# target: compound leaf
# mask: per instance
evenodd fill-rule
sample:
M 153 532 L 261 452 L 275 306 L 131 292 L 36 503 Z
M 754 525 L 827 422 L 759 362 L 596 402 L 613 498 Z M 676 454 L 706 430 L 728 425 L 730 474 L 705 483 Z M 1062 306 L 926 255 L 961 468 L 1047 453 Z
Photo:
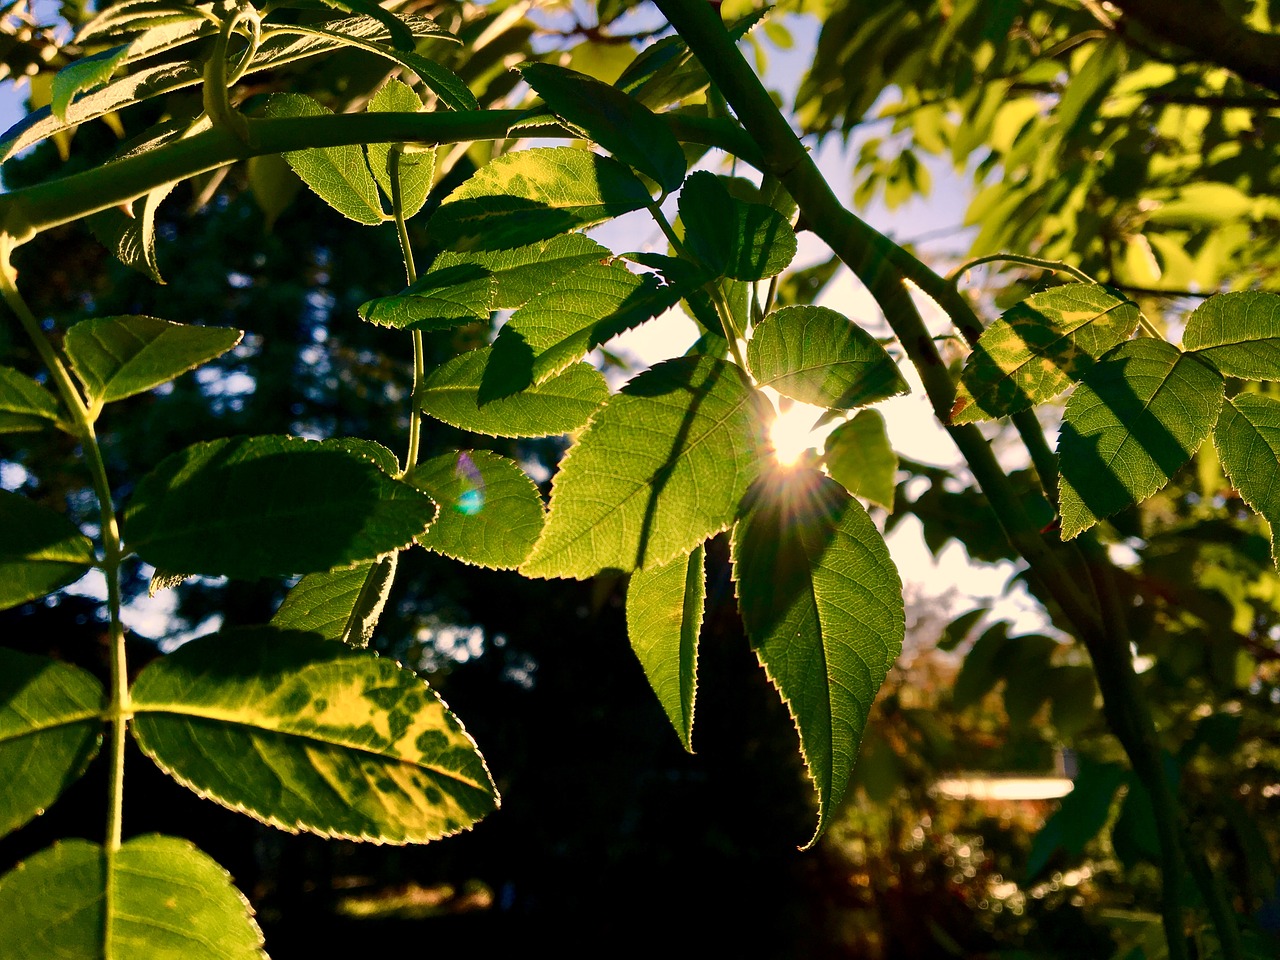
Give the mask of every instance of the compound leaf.
M 662 363 L 634 378 L 596 414 L 563 460 L 553 482 L 549 516 L 542 536 L 520 571 L 527 576 L 587 578 L 609 568 L 627 571 L 663 564 L 688 551 L 735 521 L 741 499 L 761 468 L 771 410 L 738 367 L 712 357 L 690 356 Z
M 862 497 L 892 512 L 894 504 L 898 458 L 888 439 L 883 416 L 876 410 L 862 410 L 851 420 L 832 431 L 826 439 L 823 457 L 828 473 L 852 495 Z
M 1015 305 L 984 331 L 966 362 L 950 419 L 957 424 L 994 418 L 1026 410 L 1057 395 L 1082 377 L 1098 358 L 1131 336 L 1139 320 L 1139 306 L 1099 284 L 1070 284 L 1039 293 Z
M 789 709 L 800 736 L 801 751 L 819 797 L 818 823 L 810 847 L 826 828 L 845 793 L 873 699 L 901 648 L 905 622 L 901 583 L 883 539 L 858 502 L 832 480 L 812 470 L 799 469 L 764 477 L 753 490 L 756 499 L 734 531 L 730 550 L 743 620 L 758 658 Z
M 775 311 L 758 324 L 748 344 L 747 360 L 753 375 L 761 386 L 768 386 L 793 399 L 829 408 L 850 409 L 904 393 L 909 389 L 892 359 L 872 336 L 837 311 L 818 306 L 791 306 Z
M 362 562 L 349 569 L 307 574 L 291 589 L 270 621 L 277 629 L 302 631 L 360 646 L 368 646 L 393 582 L 399 553 L 390 553 L 378 560 Z
M 1252 393 L 1243 393 L 1227 400 L 1223 405 L 1214 432 L 1214 443 L 1225 472 L 1246 503 L 1271 524 L 1273 558 L 1280 568 L 1280 400 Z
M 0 577 L 0 609 L 5 609 L 45 595 L 80 578 L 96 561 L 93 545 L 66 516 L 16 493 L 0 491 Z
M 1143 339 L 1122 344 L 1092 367 L 1067 403 L 1058 446 L 1061 473 L 1060 505 L 1063 539 L 1071 539 L 1103 518 L 1154 493 L 1167 483 L 1175 471 L 1190 459 L 1212 428 L 1223 400 L 1223 380 L 1214 370 L 1165 341 Z
M 497 806 L 496 789 L 474 742 L 427 684 L 410 670 L 370 652 L 342 644 L 319 642 L 314 634 L 260 627 L 224 631 L 189 643 L 143 669 L 130 692 L 136 713 L 131 730 L 144 752 L 180 782 L 226 806 L 288 831 L 305 830 L 327 836 L 403 844 L 430 841 L 464 830 Z
M 1225 375 L 1251 380 L 1280 380 L 1280 295 L 1258 291 L 1224 293 L 1205 300 L 1188 318 L 1183 337 L 1183 348 L 1205 360 Z
M 169 457 L 139 483 L 125 516 L 124 531 L 128 546 L 147 562 L 161 569 L 242 578 L 317 572 L 360 563 L 403 548 L 426 529 L 437 510 L 423 493 L 388 476 L 365 456 L 350 450 L 342 440 L 316 442 L 285 436 L 228 438 L 197 444 Z
M 686 751 L 693 753 L 691 739 L 696 692 L 697 646 L 704 613 L 705 593 L 704 547 L 700 544 L 692 553 L 665 564 L 633 572 L 627 589 L 626 602 L 627 629 L 632 648 L 641 663 L 650 684 Z
M 103 725 L 100 718 L 103 696 L 102 686 L 92 675 L 72 665 L 0 647 L 0 769 L 6 772 L 0 783 L 0 837 L 42 813 L 82 773 L 99 749 Z

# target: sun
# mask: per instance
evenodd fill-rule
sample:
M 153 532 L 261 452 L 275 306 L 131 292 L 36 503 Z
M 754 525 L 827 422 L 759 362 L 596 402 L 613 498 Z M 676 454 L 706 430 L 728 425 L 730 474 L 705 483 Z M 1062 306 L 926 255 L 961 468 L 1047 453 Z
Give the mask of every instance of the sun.
M 774 399 L 779 412 L 770 429 L 770 438 L 777 462 L 784 467 L 791 467 L 797 464 L 807 451 L 820 447 L 827 431 L 814 430 L 814 425 L 824 411 L 816 406 L 801 402 Z

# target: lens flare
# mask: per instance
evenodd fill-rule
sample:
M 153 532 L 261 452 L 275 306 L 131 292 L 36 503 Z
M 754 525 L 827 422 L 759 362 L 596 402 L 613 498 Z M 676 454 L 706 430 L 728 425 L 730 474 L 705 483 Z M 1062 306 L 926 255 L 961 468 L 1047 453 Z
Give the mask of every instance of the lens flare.
M 483 509 L 485 483 L 481 473 L 468 453 L 461 451 L 458 455 L 454 473 L 459 482 L 459 493 L 455 501 L 454 507 L 458 512 L 468 516 L 475 515 Z
M 808 451 L 822 444 L 822 435 L 813 430 L 814 423 L 822 413 L 821 409 L 806 403 L 795 402 L 778 414 L 770 429 L 770 439 L 774 449 L 777 462 L 784 467 L 794 466 Z

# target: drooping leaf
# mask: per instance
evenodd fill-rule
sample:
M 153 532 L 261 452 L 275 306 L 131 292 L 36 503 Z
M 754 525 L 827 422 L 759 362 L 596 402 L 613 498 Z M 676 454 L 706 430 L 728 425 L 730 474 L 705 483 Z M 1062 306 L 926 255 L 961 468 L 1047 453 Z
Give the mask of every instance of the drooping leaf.
M 431 218 L 430 231 L 433 239 L 455 250 L 499 250 L 530 244 L 642 208 L 653 201 L 645 186 L 620 162 L 572 147 L 548 147 L 506 153 L 484 166 L 464 184 L 452 193 Z
M 705 592 L 704 548 L 700 544 L 691 554 L 651 568 L 633 572 L 627 589 L 626 606 L 628 637 L 652 688 L 687 752 L 693 753 L 691 741 L 696 689 L 698 639 L 704 612 Z
M 150 191 L 141 198 L 140 210 L 136 199 L 129 207 L 130 213 L 116 206 L 86 217 L 86 223 L 96 238 L 124 264 L 150 278 L 153 282 L 161 284 L 165 282 L 160 274 L 155 243 L 155 218 L 159 206 L 178 184 L 174 180 Z
M 397 163 L 403 216 L 406 220 L 418 213 L 425 202 L 433 183 L 435 167 L 435 150 L 415 148 L 412 152 L 399 151 Z M 407 84 L 392 78 L 370 100 L 367 108 L 368 112 L 419 112 L 424 108 L 421 99 Z M 369 167 L 376 181 L 391 206 L 392 192 L 390 173 L 390 158 L 394 145 L 385 143 L 371 143 L 366 146 Z
M 362 562 L 349 569 L 307 574 L 291 589 L 269 623 L 277 628 L 310 633 L 360 646 L 368 646 L 393 582 L 399 553 L 390 553 L 377 560 Z
M 271 231 L 278 217 L 290 206 L 303 184 L 282 156 L 274 154 L 265 154 L 250 158 L 247 162 L 247 173 L 250 190 L 264 217 L 266 230 Z
M 376 299 L 363 304 L 358 311 L 361 318 L 376 325 L 404 329 L 441 330 L 479 321 L 487 322 L 493 309 L 497 282 L 484 268 L 469 263 L 429 271 L 403 293 Z
M 1225 472 L 1246 503 L 1271 524 L 1273 558 L 1280 568 L 1280 402 L 1271 397 L 1242 392 L 1224 403 L 1214 430 L 1214 443 Z
M 328 204 L 348 218 L 367 225 L 383 223 L 384 217 L 377 187 L 365 158 L 364 149 L 357 144 L 343 146 L 310 148 L 282 154 L 291 167 L 309 188 Z M 305 95 L 293 93 L 275 93 L 268 102 L 266 112 L 267 118 L 307 117 L 332 115 L 332 111 Z
M 889 443 L 883 416 L 876 410 L 862 410 L 851 420 L 832 431 L 826 439 L 823 457 L 828 473 L 852 495 L 862 497 L 893 512 L 898 456 Z
M 984 331 L 965 365 L 951 416 L 952 423 L 966 423 L 1015 413 L 1051 399 L 1080 379 L 1098 358 L 1131 336 L 1140 318 L 1137 305 L 1101 285 L 1069 284 L 1033 295 L 1007 311 Z
M 548 521 L 541 538 L 520 570 L 525 576 L 588 578 L 605 569 L 632 570 L 660 565 L 688 552 L 735 520 L 741 499 L 758 474 L 765 455 L 770 408 L 737 367 L 715 358 L 694 356 L 664 362 L 637 376 L 600 410 L 564 458 L 554 480 Z
M 195 640 L 144 668 L 130 692 L 136 713 L 131 730 L 144 752 L 177 780 L 221 803 L 285 830 L 306 830 L 328 836 L 396 843 L 424 842 L 462 831 L 497 807 L 496 789 L 475 744 L 437 695 L 413 672 L 375 654 L 343 644 L 322 642 L 313 634 L 262 627 L 226 631 Z
M 0 955 L 13 960 L 120 960 L 145 957 L 151 960 L 266 960 L 262 938 L 247 900 L 233 885 L 227 871 L 188 841 L 151 833 L 131 839 L 109 860 L 101 846 L 82 839 L 63 840 L 31 856 L 0 880 Z
M 440 253 L 433 266 L 435 270 L 462 265 L 472 265 L 488 271 L 497 283 L 493 309 L 517 309 L 569 273 L 589 263 L 607 261 L 612 255 L 609 249 L 580 233 L 567 233 L 530 245 L 508 250 Z
M 0 837 L 42 813 L 80 775 L 97 752 L 101 742 L 102 686 L 93 676 L 74 666 L 0 647 L 0 769 L 6 773 L 0 780 Z
M 92 317 L 71 327 L 66 334 L 65 347 L 74 372 L 84 386 L 90 405 L 113 402 L 152 389 L 230 350 L 240 342 L 244 332 L 233 328 L 189 326 L 147 316 Z
M 598 371 L 586 364 L 575 364 L 545 383 L 510 395 L 482 401 L 481 388 L 487 365 L 492 362 L 493 348 L 488 347 L 464 353 L 445 363 L 424 380 L 421 392 L 422 409 L 427 414 L 459 428 L 487 435 L 509 437 L 539 437 L 565 433 L 581 427 L 608 395 L 607 385 Z
M 287 436 L 235 437 L 195 445 L 169 457 L 139 482 L 125 515 L 124 534 L 128 546 L 147 562 L 159 568 L 239 578 L 318 572 L 373 559 L 406 546 L 435 518 L 435 505 L 419 491 L 386 475 L 365 457 L 348 451 L 341 441 L 310 441 Z
M 775 311 L 757 325 L 748 344 L 747 359 L 753 375 L 761 386 L 770 386 L 786 397 L 829 408 L 850 409 L 907 392 L 908 387 L 892 359 L 873 337 L 842 314 L 824 307 L 794 306 Z
M 544 62 L 526 62 L 518 67 L 523 77 L 558 117 L 627 165 L 651 178 L 667 193 L 676 190 L 684 179 L 686 164 L 683 150 L 665 123 L 639 102 L 616 88 L 571 70 Z
M 1183 348 L 1205 360 L 1225 375 L 1251 380 L 1280 380 L 1280 295 L 1259 291 L 1220 294 L 1205 300 L 1188 318 L 1183 337 Z
M 1223 380 L 1214 370 L 1165 341 L 1143 339 L 1122 344 L 1091 368 L 1067 403 L 1058 446 L 1061 475 L 1059 512 L 1062 518 L 1062 537 L 1069 540 L 1102 519 L 1153 494 L 1167 483 L 1175 471 L 1190 459 L 1212 428 L 1223 401 Z
M 786 268 L 796 254 L 797 242 L 790 224 L 778 211 L 769 205 L 742 200 L 732 195 L 721 178 L 706 171 L 698 171 L 686 180 L 679 199 L 680 217 L 685 229 L 685 245 L 710 271 L 743 281 L 752 281 L 774 276 Z
M 439 518 L 417 541 L 423 547 L 461 561 L 493 569 L 515 569 L 525 559 L 543 528 L 544 506 L 535 484 L 514 461 L 487 450 L 446 452 L 416 467 L 405 479 L 432 497 L 441 507 Z
M 61 415 L 57 399 L 47 390 L 34 380 L 9 367 L 0 366 L 0 433 L 34 431 L 57 422 Z
M 105 84 L 124 61 L 129 51 L 129 44 L 114 47 L 73 62 L 62 68 L 53 78 L 51 109 L 56 117 L 63 119 L 76 93 Z
M 731 546 L 733 567 L 744 624 L 761 664 L 786 703 L 799 732 L 802 754 L 819 796 L 818 822 L 809 846 L 822 834 L 846 791 L 870 708 L 879 688 L 901 648 L 905 622 L 901 583 L 883 539 L 860 505 L 834 481 L 806 468 L 763 477 L 753 491 L 756 500 L 735 528 Z
M 0 609 L 6 609 L 47 594 L 80 578 L 96 560 L 92 543 L 62 514 L 18 494 L 0 490 L 0 588 Z

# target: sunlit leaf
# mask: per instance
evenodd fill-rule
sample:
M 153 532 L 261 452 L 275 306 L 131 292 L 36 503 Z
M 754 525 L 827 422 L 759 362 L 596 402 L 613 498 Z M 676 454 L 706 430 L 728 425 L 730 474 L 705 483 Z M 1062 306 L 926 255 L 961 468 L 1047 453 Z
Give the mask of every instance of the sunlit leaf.
M 138 483 L 125 515 L 124 533 L 128 546 L 155 567 L 205 574 L 244 578 L 324 571 L 369 560 L 407 546 L 435 518 L 435 505 L 421 492 L 388 476 L 365 457 L 349 452 L 340 441 L 311 441 L 285 436 L 231 438 L 196 444 L 169 457 Z
M 74 372 L 84 386 L 90 404 L 109 403 L 152 389 L 228 351 L 240 342 L 244 332 L 233 328 L 189 326 L 152 317 L 137 315 L 93 318 L 74 324 L 66 334 L 65 347 Z
M 430 529 L 416 540 L 421 546 L 458 560 L 494 569 L 515 569 L 527 557 L 543 527 L 544 513 L 542 498 L 533 482 L 515 462 L 486 449 L 445 453 L 417 466 L 405 479 L 431 496 L 440 506 L 440 515 Z
M 103 724 L 101 718 L 103 692 L 101 684 L 90 674 L 72 665 L 0 647 L 0 769 L 6 772 L 0 780 L 0 837 L 42 813 L 81 774 L 100 747 Z
M 9 367 L 0 366 L 0 433 L 38 430 L 57 421 L 61 415 L 57 400 L 51 393 L 34 380 Z
M 633 572 L 627 589 L 626 608 L 628 636 L 633 650 L 640 661 L 651 686 L 686 750 L 693 753 L 691 739 L 696 689 L 698 639 L 704 612 L 705 592 L 704 549 L 700 544 L 692 553 L 659 566 Z
M 314 573 L 304 576 L 288 593 L 269 623 L 279 629 L 301 631 L 361 646 L 367 646 L 383 609 L 395 575 L 399 553 L 390 553 L 378 560 L 362 562 L 349 569 Z
M 422 208 L 433 184 L 435 165 L 435 149 L 417 149 L 409 152 L 399 151 L 397 165 L 399 177 L 402 213 L 405 219 L 411 218 Z M 367 108 L 368 112 L 419 112 L 424 108 L 421 99 L 407 84 L 392 78 L 370 100 Z M 392 190 L 389 170 L 391 154 L 395 145 L 384 143 L 369 143 L 366 147 L 369 167 L 376 181 L 391 206 Z
M 569 147 L 548 147 L 506 153 L 487 164 L 447 198 L 430 220 L 430 233 L 437 242 L 457 250 L 498 250 L 530 244 L 642 208 L 653 200 L 645 187 L 623 164 L 606 157 Z
M 753 375 L 761 386 L 770 386 L 783 395 L 805 402 L 830 408 L 851 409 L 907 392 L 908 387 L 892 359 L 873 337 L 842 314 L 824 307 L 794 306 L 775 311 L 757 325 L 748 344 L 747 360 Z
M 744 624 L 761 664 L 786 703 L 799 732 L 802 754 L 818 794 L 818 822 L 809 846 L 823 833 L 845 794 L 872 701 L 901 648 L 905 623 L 901 583 L 883 539 L 860 505 L 834 481 L 806 468 L 765 476 L 753 490 L 754 502 L 735 528 L 732 543 L 733 568 Z
M 29 857 L 0 880 L 0 955 L 13 960 L 95 960 L 137 957 L 152 960 L 266 960 L 262 938 L 247 900 L 232 884 L 229 874 L 187 840 L 151 834 L 130 839 L 109 859 L 100 845 L 79 839 L 64 840 Z
M 705 171 L 698 171 L 686 180 L 679 199 L 680 218 L 685 228 L 685 242 L 691 253 L 709 269 L 737 280 L 750 281 L 774 276 L 786 268 L 796 254 L 797 242 L 790 224 L 776 209 L 765 204 L 741 200 L 731 195 L 721 178 Z
M 1067 404 L 1058 446 L 1061 475 L 1059 512 L 1062 518 L 1062 538 L 1069 539 L 1130 504 L 1141 501 L 1163 487 L 1177 469 L 1189 460 L 1213 427 L 1223 399 L 1223 379 L 1211 368 L 1164 341 L 1141 339 L 1121 345 L 1091 368 Z
M 497 795 L 487 769 L 471 738 L 427 684 L 411 671 L 370 652 L 342 644 L 320 642 L 316 635 L 263 627 L 224 631 L 189 643 L 145 668 L 130 691 L 136 713 L 131 730 L 144 752 L 179 781 L 225 805 L 288 831 L 305 830 L 328 836 L 396 843 L 424 842 L 462 831 L 496 807 Z
M 1251 380 L 1280 380 L 1280 295 L 1259 291 L 1225 293 L 1207 299 L 1188 317 L 1183 336 L 1183 348 L 1204 359 L 1225 375 Z
M 585 364 L 575 364 L 543 384 L 509 395 L 482 401 L 481 385 L 493 353 L 492 346 L 464 353 L 438 368 L 425 379 L 420 393 L 423 412 L 459 428 L 487 435 L 510 437 L 541 437 L 569 432 L 583 425 L 608 395 L 607 385 L 597 370 Z
M 740 500 L 761 470 L 771 409 L 736 366 L 710 357 L 687 357 L 664 362 L 634 378 L 600 410 L 566 455 L 554 479 L 547 527 L 521 572 L 530 577 L 569 577 L 583 579 L 609 568 L 625 571 L 665 564 L 734 523 Z
M 1100 285 L 1070 284 L 1038 293 L 1011 308 L 985 330 L 965 364 L 951 417 L 953 423 L 965 423 L 1012 414 L 1051 399 L 1080 379 L 1099 357 L 1131 336 L 1140 318 L 1138 306 Z
M 18 494 L 0 490 L 0 582 L 0 609 L 6 609 L 42 596 L 80 578 L 96 560 L 92 544 L 66 516 Z
M 876 410 L 862 410 L 851 420 L 841 425 L 829 434 L 825 443 L 824 460 L 828 473 L 852 495 L 862 497 L 893 512 L 898 457 L 889 443 L 883 416 Z
M 568 233 L 529 245 L 508 250 L 459 252 L 445 251 L 438 256 L 432 267 L 436 270 L 463 265 L 479 267 L 490 273 L 497 282 L 493 309 L 516 309 L 573 271 L 589 263 L 607 261 L 612 255 L 610 250 L 580 233 Z
M 1223 405 L 1214 432 L 1214 443 L 1225 472 L 1246 503 L 1270 523 L 1273 558 L 1280 568 L 1280 400 L 1254 393 L 1242 393 L 1228 399 Z
M 402 293 L 369 301 L 360 307 L 358 313 L 361 318 L 377 325 L 404 329 L 439 330 L 479 321 L 487 322 L 494 307 L 497 282 L 484 268 L 469 263 L 429 271 Z
M 67 109 L 75 95 L 83 90 L 94 88 L 108 81 L 127 56 L 130 47 L 126 43 L 70 63 L 53 77 L 51 110 L 58 118 L 65 119 Z

